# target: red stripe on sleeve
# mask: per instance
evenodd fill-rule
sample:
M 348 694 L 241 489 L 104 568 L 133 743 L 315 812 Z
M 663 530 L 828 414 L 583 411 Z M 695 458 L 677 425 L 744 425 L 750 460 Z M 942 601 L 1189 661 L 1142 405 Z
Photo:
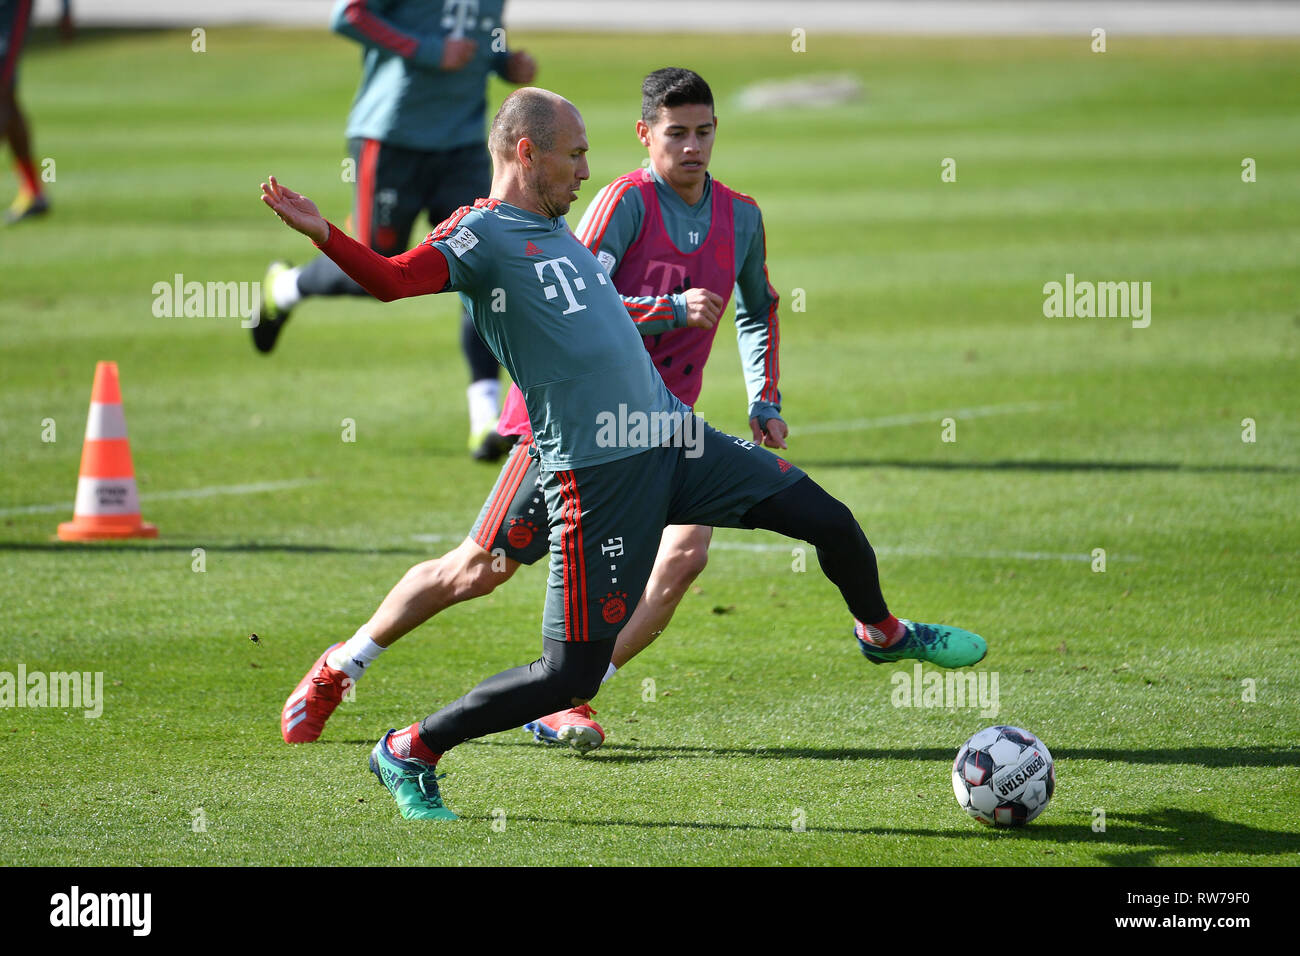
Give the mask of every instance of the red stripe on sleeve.
M 368 0 L 349 0 L 343 18 L 360 33 L 377 45 L 404 58 L 410 58 L 414 56 L 418 47 L 418 40 L 414 37 L 396 30 L 368 10 Z
M 763 400 L 776 404 L 778 400 L 779 360 L 778 354 L 780 337 L 777 310 L 779 303 L 779 295 L 771 284 L 766 262 L 766 237 L 764 228 L 763 233 L 763 271 L 765 282 L 771 301 L 768 314 L 768 346 L 765 358 L 765 384 L 762 394 Z M 757 207 L 753 199 L 743 194 L 734 194 Z
M 766 382 L 764 390 L 764 399 L 775 404 L 778 400 L 779 360 L 778 354 L 779 344 L 779 324 L 775 300 L 769 310 L 768 321 L 768 345 L 766 357 Z
M 620 179 L 610 186 L 584 232 L 578 239 L 594 254 L 599 248 L 617 205 L 622 198 L 632 187 L 631 182 Z
M 659 320 L 667 318 L 671 319 L 674 315 L 671 300 L 666 297 L 658 297 L 652 305 L 647 305 L 640 303 L 625 303 L 630 316 L 636 324 Z
M 446 239 L 454 230 L 461 221 L 474 208 L 469 206 L 462 206 L 433 230 L 426 239 L 426 243 Z
M 325 243 L 316 245 L 346 273 L 376 298 L 384 301 L 444 291 L 450 279 L 449 267 L 443 253 L 432 245 L 422 244 L 413 249 L 394 257 L 386 257 L 348 236 L 334 224 L 329 223 L 330 234 Z

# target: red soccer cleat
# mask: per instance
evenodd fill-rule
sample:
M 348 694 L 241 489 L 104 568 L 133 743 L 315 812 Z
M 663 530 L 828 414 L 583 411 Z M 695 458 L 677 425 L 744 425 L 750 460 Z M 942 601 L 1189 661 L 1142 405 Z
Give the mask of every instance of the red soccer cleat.
M 321 735 L 325 723 L 338 705 L 352 682 L 346 673 L 328 666 L 325 659 L 343 643 L 339 642 L 328 648 L 316 661 L 285 702 L 281 716 L 281 734 L 286 743 L 314 742 Z
M 583 753 L 596 749 L 603 743 L 605 735 L 601 727 L 590 718 L 595 712 L 588 703 L 549 715 L 524 725 L 524 729 L 533 733 L 536 741 L 569 746 Z

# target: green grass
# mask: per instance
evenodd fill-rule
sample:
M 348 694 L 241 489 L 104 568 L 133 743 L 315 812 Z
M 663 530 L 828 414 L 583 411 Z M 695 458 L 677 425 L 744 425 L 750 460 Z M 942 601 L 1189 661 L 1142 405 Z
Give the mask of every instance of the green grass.
M 667 61 L 698 67 L 714 85 L 721 122 L 713 171 L 763 205 L 772 280 L 783 296 L 782 378 L 794 460 L 850 505 L 879 549 L 885 592 L 899 614 L 969 625 L 989 637 L 1001 712 L 891 707 L 893 668 L 869 666 L 856 651 L 838 595 L 816 570 L 793 573 L 790 546 L 775 536 L 726 531 L 667 634 L 604 689 L 597 702 L 609 743 L 588 758 L 540 749 L 517 731 L 466 744 L 446 759 L 445 795 L 464 821 L 431 828 L 403 822 L 364 766 L 375 738 L 452 700 L 483 676 L 536 657 L 544 567 L 529 568 L 491 597 L 453 609 L 388 652 L 314 746 L 285 747 L 276 727 L 282 699 L 324 645 L 350 635 L 407 567 L 464 536 L 496 474 L 466 458 L 464 388 L 454 300 L 313 301 L 299 312 L 273 358 L 255 356 L 237 320 L 153 317 L 151 286 L 161 280 L 257 280 L 271 257 L 303 260 L 311 250 L 257 203 L 257 182 L 271 171 L 342 220 L 352 187 L 340 181 L 344 118 L 358 72 L 355 47 L 323 32 L 209 30 L 206 55 L 190 54 L 188 32 L 90 33 L 72 46 L 29 49 L 21 87 L 39 155 L 57 161 L 49 221 L 0 232 L 0 523 L 0 671 L 104 671 L 106 703 L 97 721 L 70 710 L 0 709 L 0 864 L 1295 864 L 1300 862 L 1300 654 L 1296 651 L 1297 549 L 1300 137 L 1295 41 L 1129 40 L 1095 56 L 1078 40 L 814 38 L 801 56 L 781 37 L 515 37 L 540 59 L 539 82 L 568 95 L 584 110 L 593 147 L 588 194 L 644 157 L 632 133 L 640 76 Z M 51 539 L 70 514 L 91 377 L 97 359 L 118 360 L 145 515 L 162 529 L 159 541 L 73 547 Z M 966 736 L 995 721 L 1028 726 L 1057 756 L 1058 793 L 1044 817 L 1020 833 L 985 831 L 952 801 L 948 765 Z M 1042 285 L 1065 276 L 1152 282 L 1153 322 L 1044 318 Z M 837 108 L 738 113 L 734 98 L 751 81 L 847 71 L 862 79 L 864 98 Z M 745 429 L 739 361 L 726 333 L 719 338 L 700 410 L 723 429 Z M 168 498 L 176 491 L 298 481 L 261 493 Z M 942 158 L 957 159 L 957 183 L 939 181 Z M 1241 182 L 1241 158 L 1257 160 L 1258 182 Z M 945 416 L 957 418 L 957 442 L 939 440 Z M 340 441 L 342 418 L 356 420 L 357 442 Z M 1256 420 L 1258 441 L 1242 442 L 1242 418 Z M 42 419 L 57 422 L 57 442 L 41 442 Z M 1106 572 L 1092 571 L 1092 549 L 1106 549 Z M 206 572 L 191 571 L 195 547 L 206 548 Z

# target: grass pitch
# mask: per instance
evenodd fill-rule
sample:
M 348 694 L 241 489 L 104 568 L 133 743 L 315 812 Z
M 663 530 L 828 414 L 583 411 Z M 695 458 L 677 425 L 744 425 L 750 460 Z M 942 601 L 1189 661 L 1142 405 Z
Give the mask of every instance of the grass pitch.
M 444 760 L 446 799 L 465 819 L 449 826 L 407 824 L 364 766 L 373 740 L 456 697 L 483 676 L 536 657 L 544 568 L 527 569 L 491 597 L 452 609 L 384 655 L 314 746 L 284 746 L 276 726 L 281 701 L 324 645 L 348 637 L 410 564 L 448 549 L 466 533 L 497 472 L 466 457 L 464 382 L 454 299 L 308 301 L 270 358 L 255 355 L 237 319 L 154 317 L 154 282 L 258 280 L 271 257 L 302 261 L 311 249 L 257 203 L 257 183 L 271 171 L 342 221 L 352 194 L 340 176 L 344 120 L 358 74 L 356 46 L 325 32 L 210 29 L 205 54 L 191 53 L 188 32 L 89 33 L 69 47 L 35 44 L 24 59 L 22 91 L 40 156 L 55 160 L 51 218 L 0 233 L 0 449 L 0 672 L 103 671 L 103 716 L 56 708 L 0 709 L 0 864 L 1293 864 L 1300 862 L 1300 653 L 1296 651 L 1297 533 L 1300 159 L 1295 41 L 1116 40 L 1099 56 L 1082 39 L 904 39 L 814 37 L 795 55 L 787 38 L 516 36 L 541 62 L 539 82 L 571 97 L 586 114 L 593 175 L 573 222 L 599 186 L 644 158 L 632 132 L 642 74 L 670 62 L 700 69 L 719 97 L 714 173 L 764 208 L 771 278 L 782 295 L 782 382 L 793 460 L 851 506 L 880 552 L 885 593 L 898 614 L 973 627 L 991 642 L 980 671 L 998 677 L 999 711 L 901 705 L 892 667 L 871 667 L 859 656 L 835 590 L 776 536 L 719 531 L 709 567 L 660 642 L 607 685 L 596 701 L 609 743 L 587 758 L 534 746 L 521 730 L 466 744 Z M 52 541 L 56 522 L 70 518 L 89 388 L 97 359 L 118 360 L 145 516 L 162 530 L 157 542 L 76 546 Z M 1021 832 L 991 832 L 965 817 L 952 798 L 949 762 L 967 735 L 994 722 L 1035 731 L 1057 757 L 1058 793 L 1043 817 Z M 1077 280 L 1151 282 L 1151 323 L 1043 316 L 1044 283 Z M 751 82 L 847 71 L 862 80 L 864 97 L 836 107 L 739 112 L 736 97 Z M 720 335 L 699 409 L 719 427 L 743 433 L 746 403 L 734 347 Z M 956 160 L 956 182 L 940 181 L 943 159 Z

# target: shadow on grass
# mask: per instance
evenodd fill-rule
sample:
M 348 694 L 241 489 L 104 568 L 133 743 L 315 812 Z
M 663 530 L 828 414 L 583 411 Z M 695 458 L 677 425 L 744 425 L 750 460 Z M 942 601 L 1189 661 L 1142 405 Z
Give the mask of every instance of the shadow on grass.
M 1178 857 L 1228 853 L 1262 857 L 1300 852 L 1300 833 L 1265 829 L 1219 819 L 1208 813 L 1175 808 L 1163 808 L 1144 813 L 1108 813 L 1105 832 L 1094 832 L 1089 821 L 1076 824 L 1035 822 L 1025 827 L 1013 829 L 990 828 L 977 824 L 944 829 L 873 827 L 820 827 L 808 822 L 805 833 L 814 834 L 916 837 L 988 841 L 1012 840 L 1057 845 L 1105 847 L 1097 856 L 1111 866 L 1150 866 L 1164 856 L 1176 864 Z M 732 832 L 791 832 L 791 825 L 682 821 L 657 821 L 526 816 L 511 816 L 509 821 L 577 826 Z M 465 819 L 491 822 L 493 818 L 487 815 L 466 815 Z
M 207 553 L 259 553 L 312 554 L 405 555 L 423 557 L 431 554 L 431 550 L 408 547 L 341 547 L 325 545 L 283 543 L 204 544 L 201 534 L 188 543 L 160 543 L 143 539 L 132 543 L 100 542 L 0 542 L 0 551 L 24 551 L 57 553 L 78 552 L 190 552 L 196 547 L 202 547 Z
M 894 468 L 922 470 L 1060 472 L 1183 472 L 1193 474 L 1300 474 L 1300 467 L 1280 465 L 1242 465 L 1188 464 L 1173 462 L 1073 461 L 1031 460 L 965 461 L 926 461 L 895 459 L 821 459 L 813 456 L 798 463 L 803 468 Z
M 859 760 L 927 760 L 951 762 L 956 754 L 955 748 L 743 748 L 673 746 L 645 746 L 634 744 L 607 743 L 582 758 L 594 762 L 637 763 L 676 759 L 704 759 L 748 757 L 764 759 Z M 1300 747 L 1244 747 L 1228 748 L 1190 747 L 1186 748 L 1159 748 L 1146 750 L 1103 748 L 1093 749 L 1081 748 L 1053 750 L 1053 757 L 1057 762 L 1091 760 L 1124 764 L 1181 764 L 1208 767 L 1300 767 Z M 540 748 L 536 741 L 467 741 L 470 746 Z
M 1177 863 L 1179 857 L 1230 854 L 1263 857 L 1300 853 L 1300 832 L 1271 830 L 1220 819 L 1206 812 L 1170 807 L 1143 812 L 1106 812 L 1104 832 L 1094 831 L 1091 817 L 1074 824 L 1037 821 L 1023 828 L 1001 829 L 974 824 L 946 829 L 893 827 L 820 827 L 809 821 L 805 831 L 812 834 L 917 837 L 988 841 L 1025 840 L 1036 843 L 1098 848 L 1097 859 L 1110 866 L 1149 866 L 1161 861 Z M 632 745 L 606 744 L 597 751 L 575 759 L 596 763 L 682 758 L 702 759 L 743 757 L 852 760 L 857 759 L 952 760 L 950 749 L 761 749 L 682 747 L 636 747 Z M 1060 751 L 1058 759 L 1153 764 L 1194 764 L 1208 767 L 1300 765 L 1300 748 L 1185 748 L 1123 751 L 1109 749 Z M 791 832 L 791 825 L 692 821 L 655 821 L 616 819 L 582 819 L 520 815 L 510 817 L 511 821 L 553 825 L 720 832 Z M 481 740 L 466 742 L 469 746 L 541 748 L 535 742 L 502 742 Z M 464 819 L 491 823 L 493 816 L 467 813 Z M 372 745 L 369 739 L 334 743 Z

